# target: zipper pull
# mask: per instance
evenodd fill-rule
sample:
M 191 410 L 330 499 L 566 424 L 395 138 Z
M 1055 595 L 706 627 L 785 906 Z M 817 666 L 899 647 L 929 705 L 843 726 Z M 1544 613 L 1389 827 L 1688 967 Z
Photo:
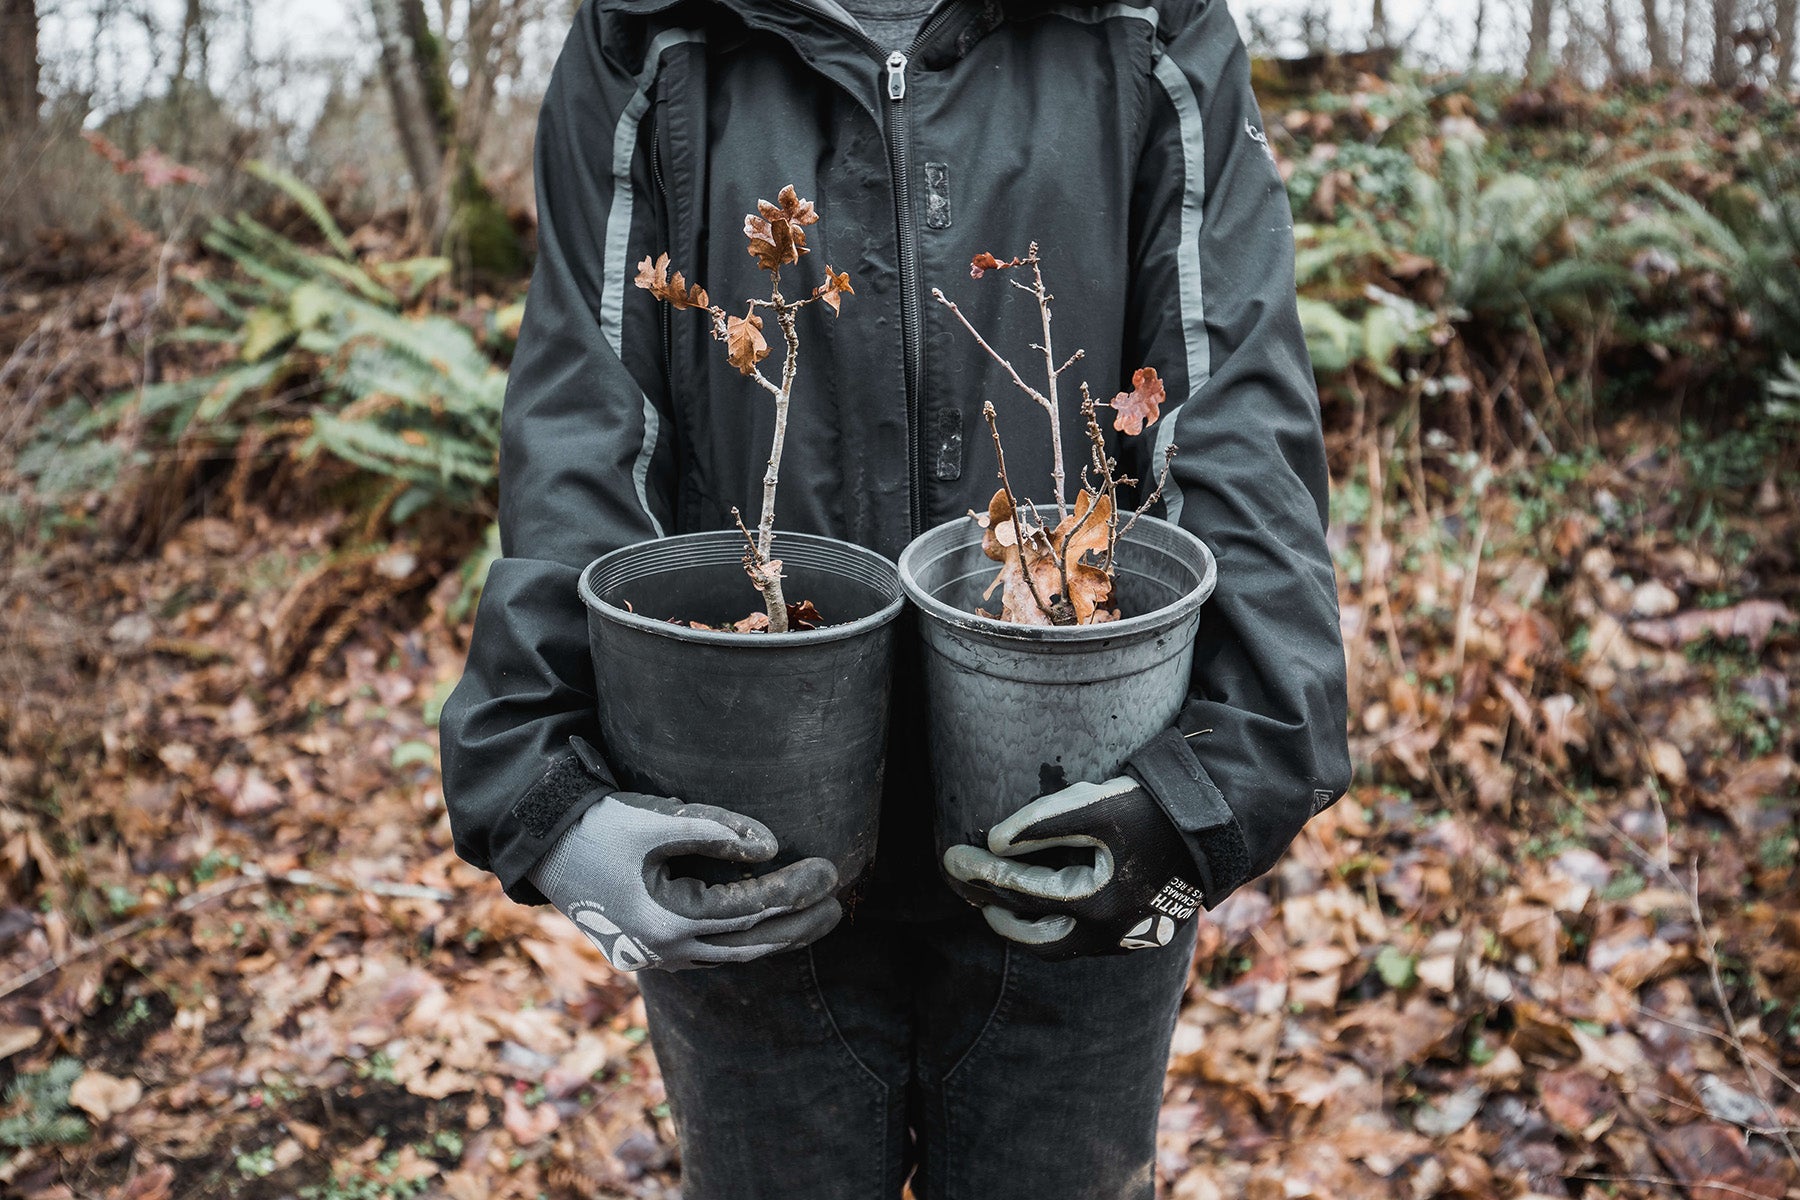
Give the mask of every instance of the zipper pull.
M 891 100 L 898 101 L 904 99 L 906 90 L 905 77 L 905 69 L 908 63 L 908 57 L 903 53 L 896 50 L 889 55 L 886 61 L 888 89 L 888 95 Z

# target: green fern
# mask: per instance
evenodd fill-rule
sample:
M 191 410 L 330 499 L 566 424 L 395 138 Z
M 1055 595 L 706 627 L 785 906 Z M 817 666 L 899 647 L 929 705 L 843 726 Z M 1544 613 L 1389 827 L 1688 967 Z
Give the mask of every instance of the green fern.
M 339 255 L 347 259 L 352 257 L 354 252 L 347 238 L 316 191 L 284 169 L 260 160 L 251 160 L 245 163 L 245 170 L 253 176 L 276 187 L 293 199 L 325 237 Z
M 0 1146 L 21 1149 L 37 1145 L 74 1143 L 86 1140 L 91 1128 L 81 1115 L 72 1111 L 68 1099 L 71 1088 L 84 1069 L 79 1059 L 63 1055 L 41 1071 L 20 1074 L 7 1089 L 5 1099 L 8 1107 L 23 1102 L 27 1111 L 0 1121 Z
M 1672 154 L 1646 155 L 1615 165 L 1545 179 L 1508 171 L 1490 176 L 1478 147 L 1466 139 L 1451 139 L 1444 145 L 1437 177 L 1420 171 L 1414 181 L 1411 251 L 1436 261 L 1445 279 L 1445 305 L 1480 316 L 1506 318 L 1532 310 L 1558 311 L 1614 302 L 1632 286 L 1628 257 L 1652 238 L 1667 241 L 1666 231 L 1613 226 L 1609 213 L 1621 188 L 1645 179 L 1658 184 L 1651 172 L 1679 157 Z M 1560 249 L 1564 241 L 1580 246 L 1573 254 Z
M 449 270 L 446 259 L 428 257 L 383 264 L 363 264 L 317 194 L 296 178 L 267 164 L 254 164 L 249 171 L 289 195 L 324 236 L 329 250 L 306 248 L 244 214 L 214 220 L 202 242 L 237 268 L 228 277 L 194 283 L 224 318 L 184 336 L 230 345 L 236 361 L 200 378 L 161 382 L 110 397 L 77 422 L 60 427 L 38 457 L 50 461 L 73 439 L 108 433 L 131 416 L 147 451 L 186 441 L 233 443 L 252 425 L 306 422 L 310 429 L 294 446 L 301 455 L 325 454 L 379 477 L 413 485 L 388 512 L 399 520 L 432 503 L 477 506 L 494 482 L 505 378 L 467 328 L 443 315 L 408 310 L 425 286 Z

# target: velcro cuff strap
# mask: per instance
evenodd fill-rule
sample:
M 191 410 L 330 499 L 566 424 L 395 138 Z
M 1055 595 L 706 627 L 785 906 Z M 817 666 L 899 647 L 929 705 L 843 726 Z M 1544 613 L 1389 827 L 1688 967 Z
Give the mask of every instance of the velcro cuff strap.
M 572 753 L 555 760 L 539 780 L 516 801 L 509 812 L 510 817 L 531 836 L 540 840 L 546 838 L 564 814 L 575 804 L 604 784 L 593 775 L 577 754 Z
M 1250 857 L 1243 833 L 1235 814 L 1178 729 L 1172 727 L 1161 732 L 1128 760 L 1127 767 L 1145 786 L 1180 831 L 1193 851 L 1202 877 L 1206 908 L 1213 908 L 1250 877 Z

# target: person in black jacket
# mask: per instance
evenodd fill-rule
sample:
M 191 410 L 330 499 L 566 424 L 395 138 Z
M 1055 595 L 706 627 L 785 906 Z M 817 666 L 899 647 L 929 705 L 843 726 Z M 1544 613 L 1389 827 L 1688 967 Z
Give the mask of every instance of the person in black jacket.
M 1290 211 L 1249 84 L 1248 58 L 1224 0 L 1054 5 L 1018 0 L 590 0 L 578 14 L 542 107 L 536 151 L 540 248 L 504 408 L 499 558 L 485 584 L 466 671 L 441 718 L 445 792 L 458 851 L 523 904 L 554 903 L 640 983 L 680 1137 L 687 1199 L 803 1197 L 943 1197 L 1150 1197 L 1162 1076 L 1194 943 L 1193 913 L 1270 868 L 1305 823 L 1348 787 L 1344 664 L 1326 530 L 1326 474 L 1318 401 L 1296 308 Z M 987 504 L 995 469 L 980 406 L 1009 385 L 928 291 L 966 279 L 971 255 L 1043 246 L 1061 345 L 1084 347 L 1083 374 L 1104 395 L 1146 364 L 1166 378 L 1170 403 L 1153 434 L 1118 447 L 1128 473 L 1150 477 L 1170 441 L 1181 447 L 1159 511 L 1209 543 L 1220 574 L 1200 627 L 1188 704 L 1116 779 L 1079 784 L 1034 802 L 997 833 L 1092 836 L 1118 869 L 1052 877 L 1012 858 L 1004 838 L 934 859 L 918 697 L 901 672 L 879 855 L 853 917 L 843 917 L 831 864 L 807 859 L 745 883 L 709 888 L 667 873 L 673 853 L 760 863 L 776 851 L 771 831 L 732 811 L 624 790 L 598 730 L 578 571 L 601 553 L 648 538 L 727 526 L 733 505 L 754 512 L 772 416 L 693 322 L 673 322 L 633 280 L 638 261 L 666 252 L 719 298 L 759 289 L 740 231 L 745 210 L 790 182 L 828 218 L 808 231 L 815 259 L 851 273 L 858 297 L 834 326 L 810 307 L 783 473 L 783 528 L 846 538 L 893 557 L 923 530 Z M 1037 319 L 995 288 L 965 289 L 958 302 L 977 325 L 1024 345 Z M 1048 478 L 1049 450 L 1022 439 L 1007 455 L 1014 478 Z M 1069 412 L 1062 442 L 1084 456 L 1078 413 Z

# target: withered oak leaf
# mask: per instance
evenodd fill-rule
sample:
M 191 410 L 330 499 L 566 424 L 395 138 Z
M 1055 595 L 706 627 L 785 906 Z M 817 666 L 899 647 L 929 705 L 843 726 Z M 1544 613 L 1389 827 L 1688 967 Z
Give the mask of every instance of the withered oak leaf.
M 1118 393 L 1110 404 L 1114 412 L 1114 429 L 1133 436 L 1139 435 L 1147 425 L 1154 424 L 1160 415 L 1160 409 L 1166 398 L 1165 386 L 1154 367 L 1142 367 L 1133 373 L 1131 391 Z
M 774 271 L 784 264 L 796 263 L 800 255 L 808 252 L 803 227 L 818 222 L 819 216 L 812 202 L 799 197 L 791 183 L 779 192 L 777 204 L 759 199 L 757 213 L 746 215 L 744 233 L 749 240 L 748 251 L 764 270 Z
M 726 318 L 726 340 L 728 361 L 744 375 L 749 376 L 754 374 L 758 363 L 768 356 L 770 349 L 762 333 L 763 319 L 754 313 L 744 317 L 730 316 Z
M 1017 257 L 1007 261 L 998 260 L 996 256 L 988 252 L 980 252 L 973 256 L 970 270 L 971 278 L 980 279 L 986 272 L 1007 269 L 1019 265 L 1023 260 Z
M 837 272 L 827 263 L 825 281 L 814 289 L 813 295 L 821 299 L 829 305 L 835 316 L 840 310 L 841 298 L 842 294 L 854 294 L 854 290 L 847 272 Z
M 649 291 L 656 297 L 669 303 L 676 309 L 710 307 L 709 295 L 697 284 L 688 286 L 682 273 L 676 272 L 671 279 L 668 273 L 669 258 L 666 253 L 653 260 L 647 256 L 638 266 L 638 273 L 634 281 L 637 286 Z
M 983 549 L 987 556 L 1003 565 L 983 596 L 989 599 L 997 586 L 1002 592 L 1001 620 L 1026 625 L 1050 625 L 1056 623 L 1044 606 L 1054 607 L 1062 600 L 1072 607 L 1077 625 L 1118 619 L 1112 608 L 1113 583 L 1106 570 L 1085 560 L 1088 553 L 1104 554 L 1112 512 L 1111 500 L 1085 491 L 1078 496 L 1073 510 L 1053 529 L 1047 530 L 1026 518 L 1016 530 L 1011 506 L 1004 487 L 993 496 L 985 519 Z M 1062 596 L 1062 572 L 1057 563 L 1066 537 L 1068 541 L 1066 561 L 1070 595 Z

